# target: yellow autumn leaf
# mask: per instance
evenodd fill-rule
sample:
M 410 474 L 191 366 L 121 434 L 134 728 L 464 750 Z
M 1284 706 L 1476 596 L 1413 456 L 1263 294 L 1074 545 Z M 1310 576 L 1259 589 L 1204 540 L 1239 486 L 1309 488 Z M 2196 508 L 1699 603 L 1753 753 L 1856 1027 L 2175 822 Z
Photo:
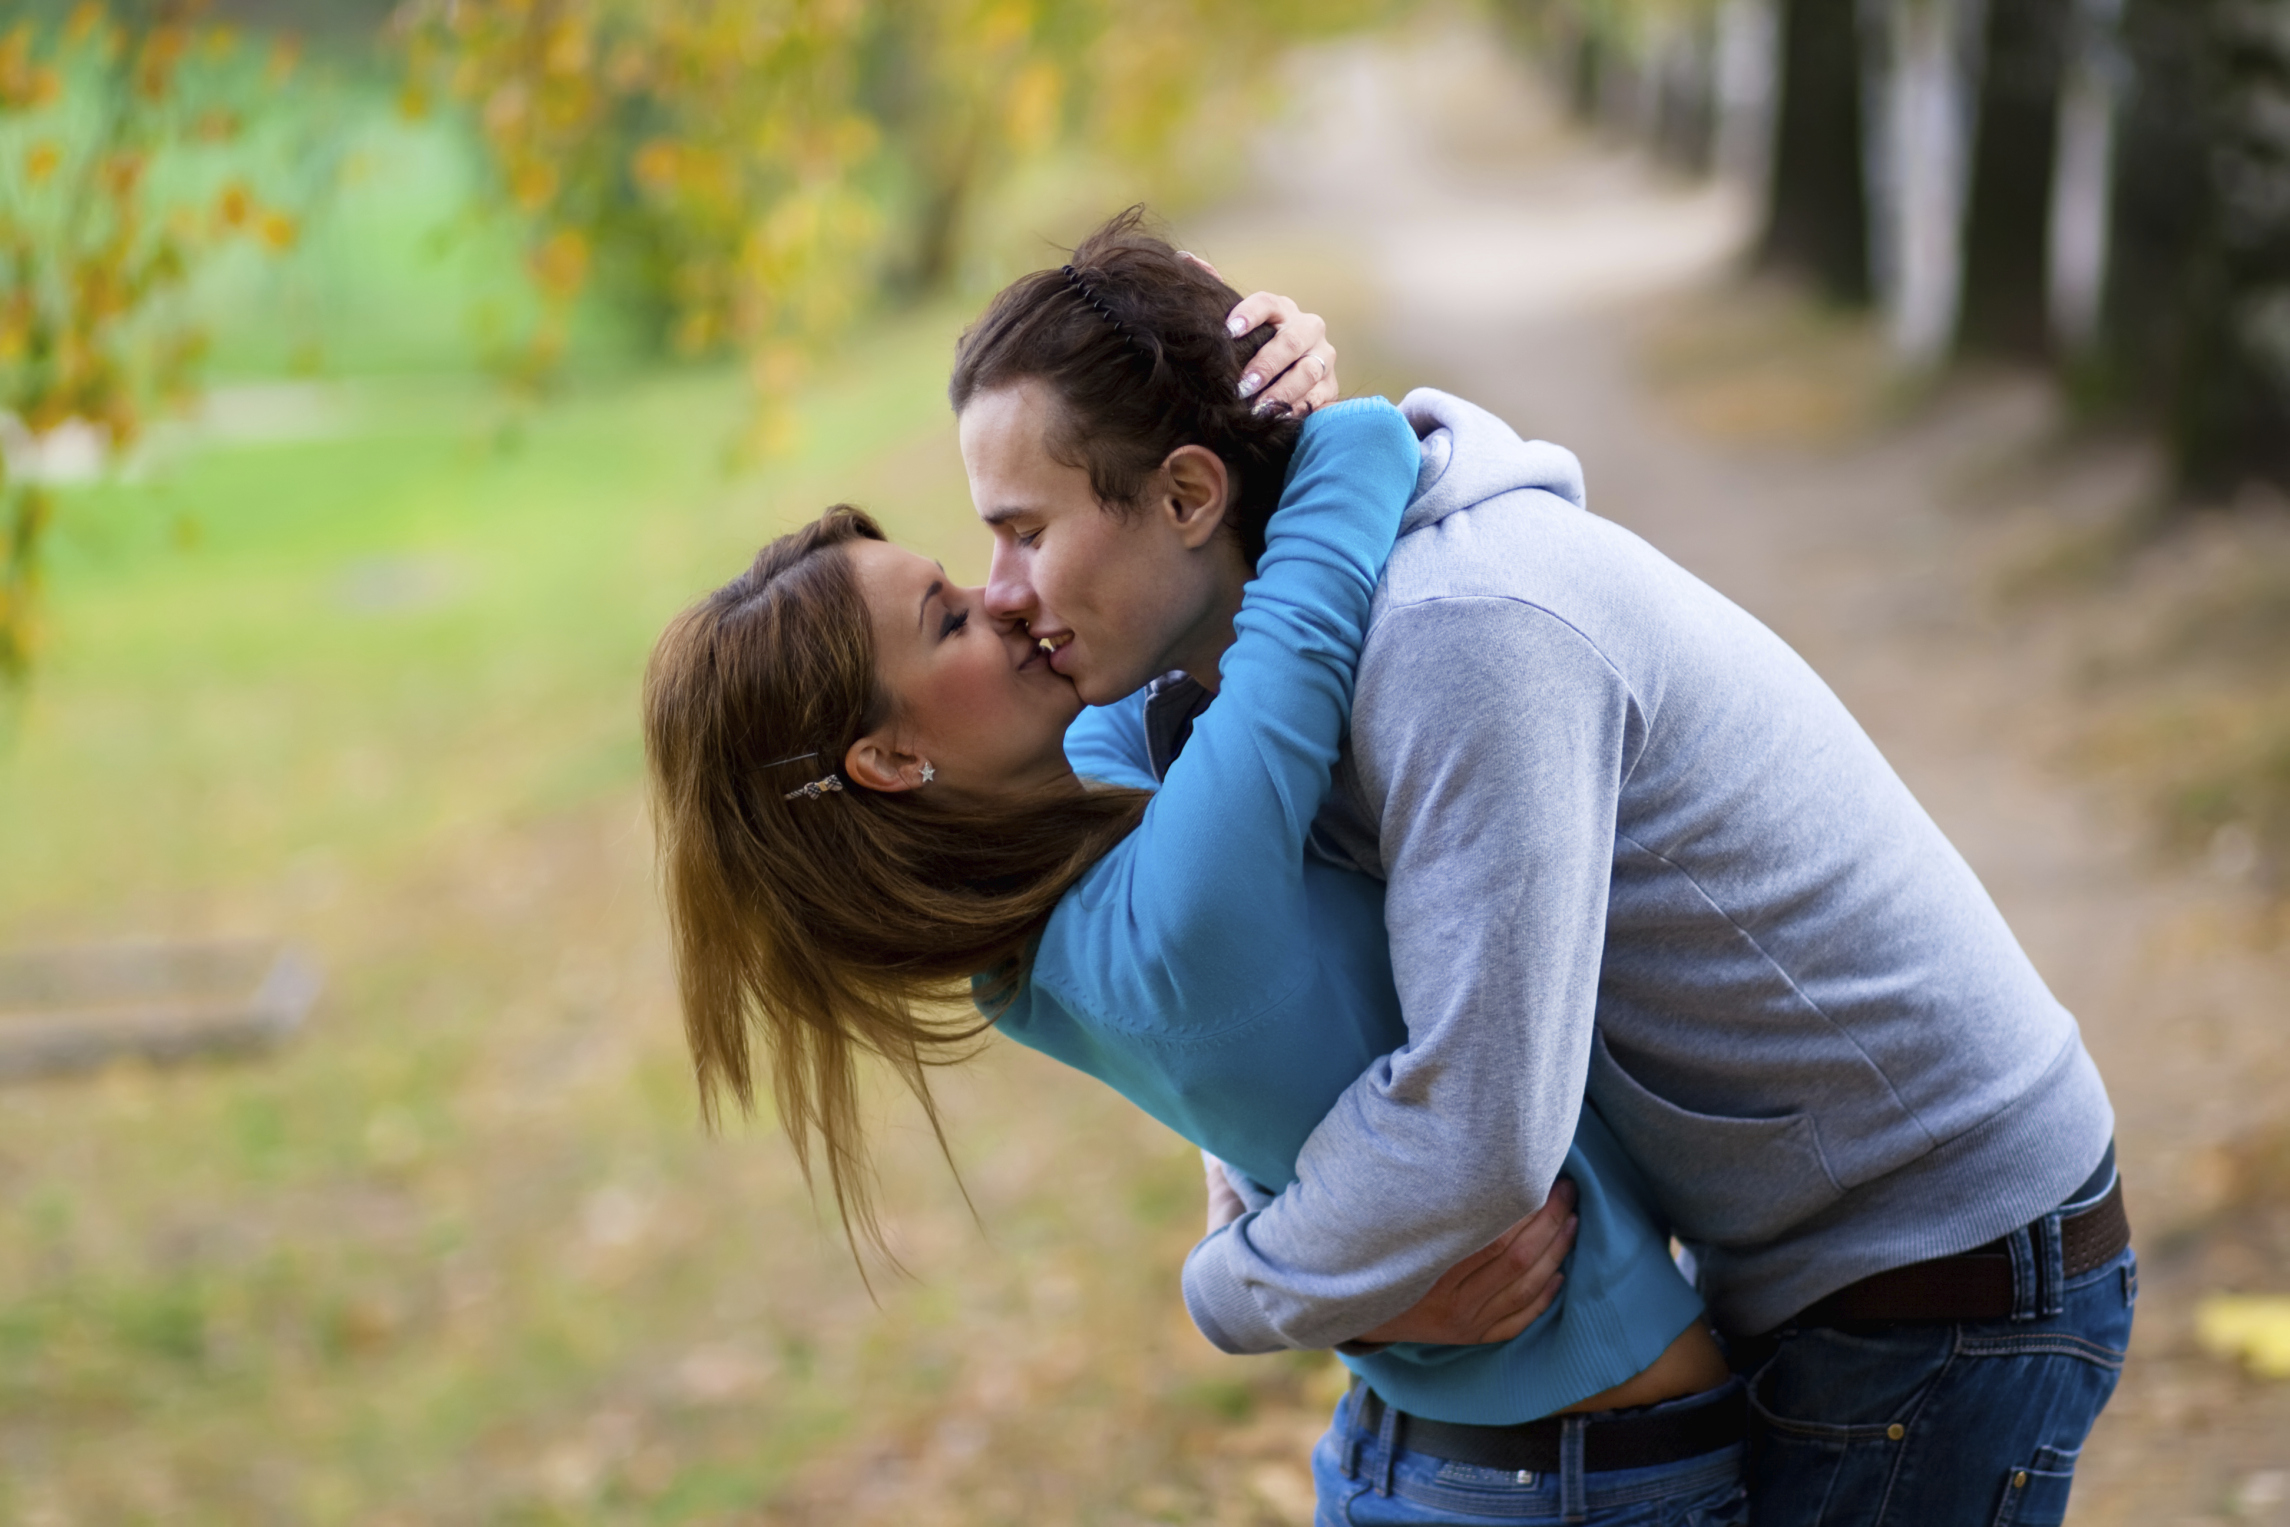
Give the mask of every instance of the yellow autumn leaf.
M 256 225 L 257 237 L 264 246 L 274 252 L 282 253 L 292 248 L 299 237 L 299 228 L 294 218 L 273 209 L 262 214 Z
M 588 238 L 576 229 L 559 229 L 543 241 L 530 255 L 530 266 L 536 281 L 546 294 L 560 301 L 567 300 L 578 292 L 586 277 L 590 251 Z
M 510 187 L 513 198 L 519 207 L 528 212 L 537 211 L 547 204 L 557 187 L 557 174 L 549 164 L 538 159 L 526 159 L 515 168 L 510 177 Z
M 640 146 L 631 161 L 631 171 L 638 184 L 649 192 L 662 193 L 673 189 L 678 178 L 681 156 L 678 145 L 668 139 L 654 138 Z
M 2203 1299 L 2196 1309 L 2196 1337 L 2205 1351 L 2222 1358 L 2241 1361 L 2257 1376 L 2273 1379 L 2290 1379 L 2290 1295 L 2258 1295 L 2218 1294 Z
M 216 216 L 223 226 L 234 230 L 244 227 L 254 211 L 254 198 L 244 182 L 234 181 L 224 187 L 216 202 Z
M 573 20 L 563 20 L 550 29 L 543 53 L 544 69 L 550 74 L 575 75 L 587 70 L 591 60 L 590 38 L 586 27 Z
M 1006 130 L 1011 144 L 1023 151 L 1037 151 L 1049 142 L 1055 130 L 1063 83 L 1060 72 L 1054 64 L 1040 60 L 1022 71 L 1009 91 L 1006 108 Z
M 62 156 L 59 148 L 53 142 L 41 141 L 31 146 L 25 157 L 24 168 L 27 179 L 35 185 L 46 180 L 59 165 Z

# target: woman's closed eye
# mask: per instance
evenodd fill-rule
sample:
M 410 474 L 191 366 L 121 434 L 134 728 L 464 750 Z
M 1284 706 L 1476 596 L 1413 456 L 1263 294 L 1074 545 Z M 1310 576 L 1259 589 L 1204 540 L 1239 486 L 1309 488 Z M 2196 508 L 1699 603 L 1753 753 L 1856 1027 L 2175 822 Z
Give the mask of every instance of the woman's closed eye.
M 949 609 L 943 618 L 940 639 L 944 640 L 967 625 L 969 618 L 968 609 L 958 610 Z

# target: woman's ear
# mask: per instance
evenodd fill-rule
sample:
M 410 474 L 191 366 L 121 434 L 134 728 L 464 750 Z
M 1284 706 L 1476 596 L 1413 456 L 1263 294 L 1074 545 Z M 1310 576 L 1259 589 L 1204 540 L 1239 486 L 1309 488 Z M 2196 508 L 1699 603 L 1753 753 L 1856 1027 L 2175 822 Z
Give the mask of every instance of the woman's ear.
M 1199 444 L 1187 444 L 1170 453 L 1162 465 L 1164 480 L 1160 509 L 1169 515 L 1181 541 L 1190 549 L 1197 549 L 1212 540 L 1223 527 L 1233 491 L 1233 483 L 1225 462 L 1214 452 Z
M 847 750 L 843 760 L 843 773 L 852 783 L 880 793 L 898 793 L 913 789 L 925 782 L 924 772 L 928 765 L 920 756 L 897 750 L 887 732 L 875 732 L 861 738 Z

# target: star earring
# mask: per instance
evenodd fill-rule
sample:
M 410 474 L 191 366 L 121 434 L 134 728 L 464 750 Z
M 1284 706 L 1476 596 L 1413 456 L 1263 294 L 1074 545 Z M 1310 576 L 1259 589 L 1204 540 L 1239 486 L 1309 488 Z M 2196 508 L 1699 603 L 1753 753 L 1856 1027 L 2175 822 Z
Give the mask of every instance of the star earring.
M 921 783 L 927 785 L 935 780 L 935 771 L 932 765 L 925 761 L 921 765 L 920 775 Z

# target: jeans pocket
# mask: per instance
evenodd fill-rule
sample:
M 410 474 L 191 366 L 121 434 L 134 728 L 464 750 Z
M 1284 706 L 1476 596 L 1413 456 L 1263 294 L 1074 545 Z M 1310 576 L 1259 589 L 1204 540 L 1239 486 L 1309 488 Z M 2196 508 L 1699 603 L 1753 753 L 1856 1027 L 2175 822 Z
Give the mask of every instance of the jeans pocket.
M 2059 1527 L 2065 1519 L 2077 1454 L 2041 1446 L 2028 1467 L 2015 1470 L 2003 1481 L 1993 1527 Z
M 1748 1490 L 1746 1484 L 1736 1483 L 1719 1489 L 1702 1499 L 1688 1503 L 1675 1517 L 1665 1519 L 1666 1527 L 1746 1527 L 1750 1520 L 1748 1510 Z
M 1755 1521 L 1806 1524 L 1871 1519 L 1887 1496 L 1911 1438 L 1921 1439 L 1920 1419 L 1927 1399 L 1950 1365 L 1947 1331 L 1870 1333 L 1811 1327 L 1783 1338 L 1780 1348 L 1752 1377 L 1748 1473 Z

